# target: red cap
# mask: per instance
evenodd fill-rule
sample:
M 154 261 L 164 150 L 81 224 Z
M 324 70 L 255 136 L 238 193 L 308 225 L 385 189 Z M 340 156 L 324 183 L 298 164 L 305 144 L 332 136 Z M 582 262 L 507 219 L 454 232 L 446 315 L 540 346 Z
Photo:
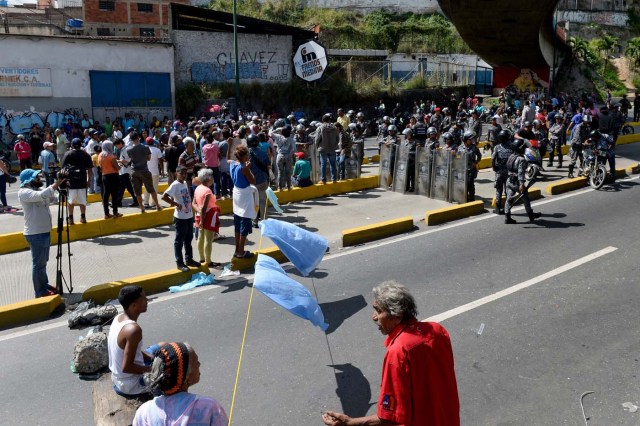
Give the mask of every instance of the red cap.
M 148 145 L 152 145 L 155 144 L 155 141 L 153 137 L 149 136 L 150 137 L 147 137 L 145 141 Z

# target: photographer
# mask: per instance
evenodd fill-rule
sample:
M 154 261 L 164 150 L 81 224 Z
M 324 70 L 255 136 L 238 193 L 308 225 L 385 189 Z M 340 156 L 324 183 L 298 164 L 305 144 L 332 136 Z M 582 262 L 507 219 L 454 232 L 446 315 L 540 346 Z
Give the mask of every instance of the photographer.
M 82 140 L 78 138 L 74 138 L 71 143 L 71 150 L 64 155 L 61 165 L 62 169 L 60 172 L 69 182 L 69 188 L 67 201 L 69 214 L 69 226 L 74 224 L 73 212 L 76 205 L 80 205 L 81 216 L 80 223 L 86 223 L 87 188 L 93 177 L 93 163 L 91 157 L 83 148 Z
M 43 189 L 42 172 L 30 169 L 25 169 L 20 174 L 20 189 L 18 193 L 18 197 L 23 207 L 25 220 L 24 235 L 30 247 L 32 258 L 32 279 L 36 298 L 56 294 L 56 288 L 49 285 L 46 269 L 46 265 L 49 258 L 49 248 L 51 244 L 50 234 L 52 227 L 52 220 L 49 206 L 57 200 L 55 192 L 65 180 L 59 178 L 51 185 Z

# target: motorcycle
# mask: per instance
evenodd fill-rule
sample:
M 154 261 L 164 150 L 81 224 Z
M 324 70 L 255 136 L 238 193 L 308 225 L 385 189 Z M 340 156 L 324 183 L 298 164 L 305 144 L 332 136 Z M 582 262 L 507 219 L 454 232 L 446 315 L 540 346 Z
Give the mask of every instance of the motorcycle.
M 579 174 L 588 178 L 590 186 L 597 190 L 603 186 L 606 180 L 607 172 L 605 165 L 607 161 L 607 150 L 590 148 L 584 150 L 585 163 L 583 168 L 579 170 Z
M 633 126 L 632 126 L 628 124 L 624 124 L 621 130 L 621 131 L 623 135 L 627 135 L 634 134 L 635 130 L 634 130 Z
M 528 163 L 526 174 L 527 179 L 531 180 L 540 175 L 544 169 L 542 165 L 542 156 L 540 150 L 540 141 L 536 140 L 530 140 L 525 150 L 524 156 Z

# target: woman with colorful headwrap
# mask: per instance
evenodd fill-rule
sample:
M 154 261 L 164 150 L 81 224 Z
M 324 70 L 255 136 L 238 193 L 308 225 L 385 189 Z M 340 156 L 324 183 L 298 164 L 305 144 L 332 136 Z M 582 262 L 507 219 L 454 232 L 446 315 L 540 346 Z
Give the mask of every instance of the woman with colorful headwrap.
M 227 415 L 219 402 L 212 398 L 197 395 L 188 392 L 189 387 L 198 383 L 200 378 L 200 363 L 197 355 L 188 343 L 180 343 L 172 342 L 161 346 L 154 359 L 151 372 L 145 375 L 145 382 L 149 383 L 152 391 L 161 394 L 150 401 L 145 402 L 137 411 L 132 426 L 153 426 L 160 425 L 185 426 L 190 424 L 220 426 L 226 426 L 228 422 Z

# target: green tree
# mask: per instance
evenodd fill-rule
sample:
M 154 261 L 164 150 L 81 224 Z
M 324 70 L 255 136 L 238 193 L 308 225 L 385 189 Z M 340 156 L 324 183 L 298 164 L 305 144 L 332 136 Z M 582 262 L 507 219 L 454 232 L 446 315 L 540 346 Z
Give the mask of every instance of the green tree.
M 608 67 L 609 57 L 613 52 L 619 45 L 619 42 L 617 38 L 609 34 L 605 34 L 604 36 L 600 38 L 595 40 L 595 44 L 596 48 L 601 54 L 604 60 L 603 73 Z
M 625 54 L 629 59 L 630 63 L 633 64 L 634 75 L 635 73 L 636 66 L 640 66 L 640 37 L 636 37 L 629 40 L 627 45 L 625 49 Z

